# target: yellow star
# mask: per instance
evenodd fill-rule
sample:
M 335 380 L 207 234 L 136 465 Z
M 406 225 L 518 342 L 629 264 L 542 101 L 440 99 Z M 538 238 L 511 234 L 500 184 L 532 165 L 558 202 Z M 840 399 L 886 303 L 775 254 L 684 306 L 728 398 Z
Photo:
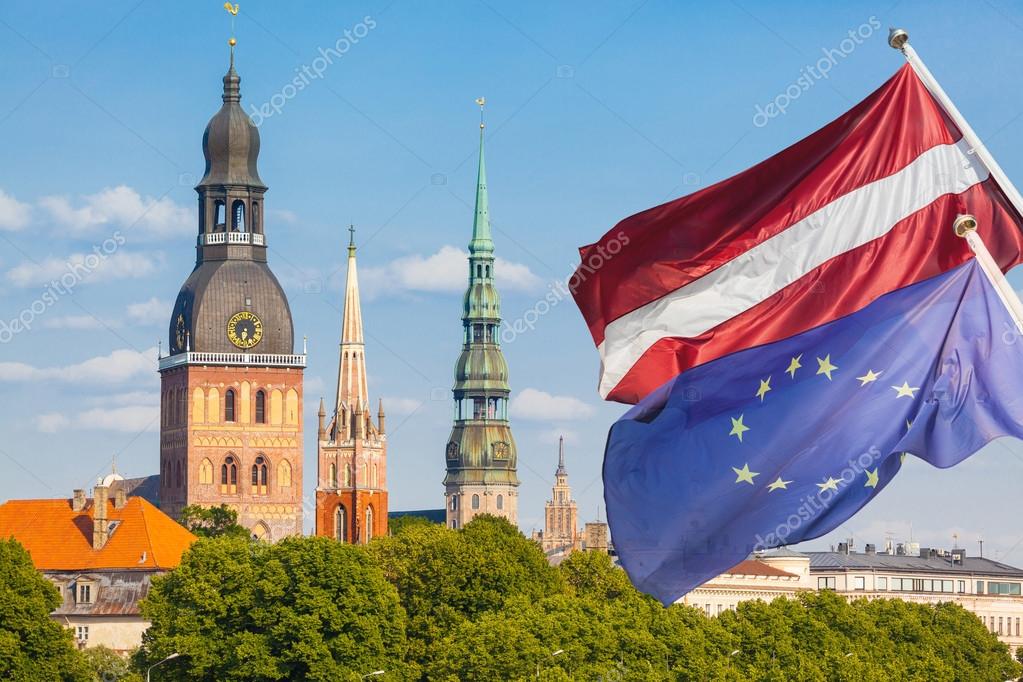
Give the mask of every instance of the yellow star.
M 816 373 L 817 375 L 824 374 L 830 380 L 832 379 L 831 372 L 839 368 L 830 362 L 830 354 L 827 354 L 824 359 L 818 358 L 817 359 L 819 366 L 818 370 Z
M 883 371 L 875 373 L 873 370 L 869 370 L 866 374 L 856 378 L 861 381 L 861 386 L 865 385 L 868 383 L 876 381 L 879 376 L 883 373 Z
M 743 441 L 743 433 L 751 429 L 743 424 L 744 415 L 740 414 L 739 418 L 731 418 L 732 428 L 729 434 L 737 436 L 740 443 Z
M 786 372 L 790 374 L 790 377 L 794 379 L 794 374 L 797 369 L 802 367 L 800 360 L 803 354 L 801 354 L 792 358 L 789 366 L 786 371 Z
M 906 458 L 907 454 L 906 452 L 902 452 L 901 454 L 900 452 L 900 464 L 904 463 L 904 462 Z
M 759 472 L 750 472 L 747 462 L 742 469 L 732 467 L 733 471 L 737 474 L 737 478 L 735 482 L 737 484 L 741 482 L 746 482 L 752 485 L 754 484 L 753 477 L 758 476 Z
M 773 491 L 779 489 L 787 489 L 787 485 L 793 481 L 785 481 L 779 476 L 777 480 L 769 484 L 768 491 Z
M 829 477 L 827 481 L 823 483 L 817 483 L 816 485 L 820 488 L 820 492 L 822 492 L 829 489 L 837 491 L 838 490 L 837 485 L 839 481 L 833 478 Z
M 902 386 L 891 386 L 892 389 L 897 391 L 896 399 L 903 396 L 913 398 L 915 397 L 914 392 L 919 390 L 919 387 L 909 387 L 908 382 L 904 382 Z
M 865 487 L 877 488 L 875 487 L 878 485 L 879 479 L 878 468 L 875 468 L 872 473 L 870 470 L 866 470 L 867 482 L 866 480 Z
M 772 390 L 770 386 L 770 381 L 771 377 L 770 376 L 766 379 L 760 381 L 760 385 L 758 390 L 755 395 L 760 398 L 760 401 L 763 402 L 765 396 L 768 391 Z

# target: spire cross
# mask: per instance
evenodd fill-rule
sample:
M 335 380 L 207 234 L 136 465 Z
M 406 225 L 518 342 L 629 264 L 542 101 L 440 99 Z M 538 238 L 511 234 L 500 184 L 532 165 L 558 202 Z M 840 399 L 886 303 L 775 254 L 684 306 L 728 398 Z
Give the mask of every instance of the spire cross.
M 350 224 L 348 230 L 350 233 L 350 241 L 348 247 L 349 255 L 352 256 L 354 255 L 356 246 L 355 243 L 355 228 L 353 224 Z
M 481 131 L 485 127 L 483 117 L 483 110 L 486 102 L 485 97 L 480 97 L 475 100 L 476 104 L 480 106 L 480 125 Z

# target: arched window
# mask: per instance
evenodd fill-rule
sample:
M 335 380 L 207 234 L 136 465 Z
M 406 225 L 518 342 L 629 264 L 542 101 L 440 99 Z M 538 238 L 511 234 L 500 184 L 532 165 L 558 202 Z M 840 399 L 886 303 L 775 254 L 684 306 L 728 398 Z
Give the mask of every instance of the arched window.
M 235 393 L 233 389 L 228 389 L 225 394 L 224 402 L 225 410 L 225 422 L 235 422 Z
M 260 454 L 256 459 L 252 467 L 251 475 L 253 490 L 258 494 L 264 495 L 267 493 L 268 479 L 268 467 L 266 458 Z
M 237 492 L 237 462 L 234 457 L 229 455 L 224 461 L 221 468 L 221 492 L 233 494 Z
M 214 207 L 214 232 L 221 232 L 226 231 L 225 208 L 225 203 L 221 200 L 216 200 Z
M 482 269 L 482 265 L 477 264 L 476 269 L 477 278 L 478 277 L 482 277 L 483 274 Z
M 371 506 L 366 508 L 366 519 L 365 540 L 367 543 L 372 539 L 373 535 L 373 510 Z
M 503 495 L 498 495 L 496 499 L 496 508 L 499 510 L 503 510 Z
M 331 463 L 329 467 L 329 483 L 330 487 L 334 488 L 338 488 L 337 467 L 335 463 Z
M 457 497 L 453 495 L 452 495 L 449 502 L 449 506 L 451 511 L 456 511 L 457 509 Z
M 255 422 L 262 424 L 266 423 L 266 395 L 263 390 L 259 390 L 256 395 L 255 406 Z
M 487 265 L 485 269 L 487 278 L 491 277 L 491 266 L 489 265 Z
M 203 485 L 209 485 L 213 483 L 213 467 L 212 463 L 208 458 L 204 458 L 200 464 L 199 469 L 199 483 Z
M 245 206 L 243 200 L 235 200 L 232 206 L 232 232 L 246 232 L 245 219 Z
M 347 542 L 346 521 L 346 513 L 343 506 L 340 506 L 336 509 L 334 521 L 334 535 L 335 539 L 341 542 Z
M 352 469 L 350 464 L 346 463 L 344 468 L 343 483 L 343 487 L 350 487 L 352 484 Z
M 377 463 L 373 463 L 371 470 L 371 488 L 378 488 L 378 467 Z
M 262 232 L 260 220 L 260 211 L 258 202 L 253 202 L 252 207 L 251 232 L 256 232 L 260 233 Z
M 473 510 L 478 510 L 480 507 L 480 498 L 478 494 L 473 494 L 471 500 L 471 506 Z
M 177 487 L 183 487 L 183 474 L 182 469 L 183 469 L 181 460 L 179 460 L 176 465 L 176 469 Z
M 292 466 L 287 460 L 281 460 L 277 467 L 278 487 L 283 489 L 291 487 Z

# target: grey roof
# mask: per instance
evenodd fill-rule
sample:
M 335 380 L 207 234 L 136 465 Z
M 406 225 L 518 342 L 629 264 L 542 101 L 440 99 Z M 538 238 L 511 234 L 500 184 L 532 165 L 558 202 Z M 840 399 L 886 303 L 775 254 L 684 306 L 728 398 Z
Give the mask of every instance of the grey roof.
M 791 557 L 806 557 L 807 554 L 795 551 L 785 546 L 762 552 L 756 552 L 749 557 L 755 559 L 766 558 Z
M 159 507 L 160 476 L 157 474 L 149 476 L 127 479 L 119 479 L 111 482 L 109 492 L 111 498 L 113 498 L 117 489 L 123 488 L 125 492 L 126 497 L 142 497 L 151 503 L 155 506 Z
M 965 557 L 962 564 L 958 563 L 953 564 L 949 555 L 924 557 L 920 556 L 892 555 L 884 553 L 872 554 L 852 552 L 847 554 L 840 552 L 806 552 L 810 559 L 810 570 L 865 570 L 878 571 L 943 573 L 950 574 L 1003 576 L 1023 579 L 1023 570 L 1009 565 L 986 558 L 974 557 Z
M 63 603 L 53 612 L 53 616 L 108 616 L 112 615 L 135 616 L 140 614 L 139 603 L 147 596 L 151 583 L 151 577 L 158 573 L 149 570 L 129 571 L 48 572 L 46 576 L 65 585 Z M 74 588 L 78 580 L 86 580 L 94 583 L 93 593 L 94 601 L 88 604 L 78 604 L 74 597 Z

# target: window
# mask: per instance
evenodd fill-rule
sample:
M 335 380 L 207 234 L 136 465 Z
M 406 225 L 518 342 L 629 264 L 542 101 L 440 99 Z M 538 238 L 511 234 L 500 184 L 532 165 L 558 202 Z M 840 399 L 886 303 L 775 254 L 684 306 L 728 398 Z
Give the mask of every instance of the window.
M 865 576 L 856 576 L 854 579 L 854 590 L 865 590 Z
M 225 231 L 226 222 L 225 217 L 225 203 L 218 199 L 215 203 L 215 227 L 214 231 Z
M 350 487 L 352 484 L 352 468 L 350 464 L 346 463 L 344 468 L 343 485 L 345 487 Z
M 480 507 L 480 498 L 478 494 L 474 494 L 471 499 L 471 505 L 473 510 L 478 510 Z
M 225 408 L 225 415 L 224 420 L 227 422 L 235 422 L 235 393 L 233 389 L 228 389 L 225 394 L 224 404 Z
M 277 467 L 278 487 L 283 489 L 291 487 L 292 468 L 290 464 L 287 460 L 282 460 Z
M 998 617 L 997 634 L 999 635 L 1003 635 L 1003 617 Z
M 987 584 L 987 594 L 993 594 L 1019 596 L 1021 593 L 1021 583 L 999 582 L 995 582 L 989 581 Z
M 453 495 L 450 499 L 449 502 L 449 507 L 451 511 L 456 511 L 457 509 L 457 497 Z
M 256 458 L 252 467 L 251 472 L 252 485 L 254 490 L 257 494 L 265 495 L 267 493 L 268 477 L 268 471 L 267 460 L 261 455 Z
M 183 486 L 182 460 L 177 461 L 175 466 L 176 470 L 176 479 L 177 487 L 179 488 L 183 487 Z
M 976 594 L 983 594 L 984 592 L 984 581 L 980 580 L 976 580 Z
M 367 507 L 365 515 L 366 517 L 366 524 L 365 539 L 367 543 L 373 536 L 373 511 L 372 507 Z
M 942 584 L 941 589 L 942 592 L 951 593 L 953 592 L 953 580 L 942 580 Z
M 717 604 L 716 609 L 717 616 L 721 614 L 723 610 L 723 605 L 721 604 Z
M 222 465 L 221 470 L 221 493 L 237 493 L 237 463 L 233 456 L 228 456 Z
M 825 589 L 836 590 L 836 577 L 818 577 L 818 589 Z
M 335 513 L 335 539 L 341 542 L 347 542 L 346 521 L 346 513 L 343 506 L 339 506 Z
M 1021 620 L 1018 616 L 1015 620 L 1015 636 L 1019 637 L 1020 635 L 1020 620 Z
M 77 585 L 78 589 L 78 593 L 77 602 L 81 604 L 90 604 L 93 602 L 92 597 L 92 587 L 91 583 L 80 583 Z
M 371 479 L 371 488 L 378 488 L 378 465 L 373 462 L 371 472 L 372 470 Z
M 266 404 L 266 396 L 264 390 L 259 390 L 256 395 L 255 402 L 255 419 L 256 423 L 266 423 L 266 412 L 265 408 Z
M 887 577 L 878 577 L 876 580 L 876 589 L 879 591 L 887 591 L 888 587 L 887 583 L 888 581 Z
M 199 469 L 199 483 L 203 485 L 208 485 L 213 483 L 213 467 L 212 463 L 208 458 L 204 458 L 200 464 Z
M 958 592 L 961 593 L 965 593 L 966 591 L 966 584 L 965 580 L 959 580 L 958 583 Z
M 233 204 L 232 209 L 232 232 L 245 232 L 245 207 L 244 202 L 240 200 L 236 200 Z
M 503 495 L 497 495 L 496 502 L 496 508 L 499 510 L 503 510 Z
M 80 642 L 87 642 L 89 638 L 89 626 L 83 625 L 77 625 L 76 628 L 76 639 Z

